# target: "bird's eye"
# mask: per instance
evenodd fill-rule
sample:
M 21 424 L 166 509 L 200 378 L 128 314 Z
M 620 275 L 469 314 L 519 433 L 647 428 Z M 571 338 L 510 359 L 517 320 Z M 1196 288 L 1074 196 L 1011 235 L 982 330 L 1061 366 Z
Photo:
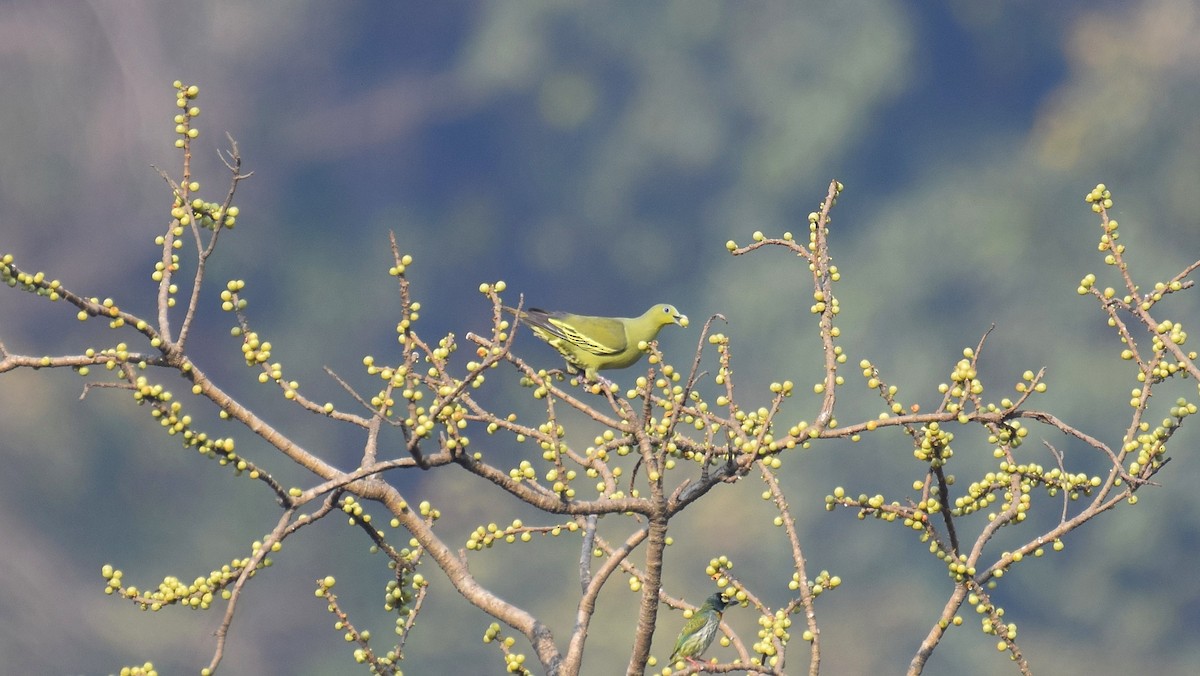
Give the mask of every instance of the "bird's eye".
M 671 311 L 671 308 L 669 307 L 664 307 L 663 309 L 664 313 L 668 313 L 668 315 Z

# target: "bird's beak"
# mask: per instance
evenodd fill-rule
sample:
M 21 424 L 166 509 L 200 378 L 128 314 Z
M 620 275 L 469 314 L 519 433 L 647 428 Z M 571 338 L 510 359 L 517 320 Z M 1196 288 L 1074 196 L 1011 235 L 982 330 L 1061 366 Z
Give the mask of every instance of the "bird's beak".
M 689 318 L 685 315 L 681 314 L 674 317 L 676 323 L 682 327 L 687 327 L 689 323 Z

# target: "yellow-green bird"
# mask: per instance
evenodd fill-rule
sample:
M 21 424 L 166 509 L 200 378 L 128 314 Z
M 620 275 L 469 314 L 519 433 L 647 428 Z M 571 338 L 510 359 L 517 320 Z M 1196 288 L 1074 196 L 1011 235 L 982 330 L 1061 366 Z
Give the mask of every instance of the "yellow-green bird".
M 682 657 L 690 663 L 696 663 L 698 658 L 712 643 L 718 630 L 724 610 L 732 601 L 727 600 L 721 593 L 717 592 L 708 597 L 685 624 L 676 640 L 674 649 L 669 659 L 669 663 L 673 664 Z
M 512 308 L 504 308 L 529 326 L 533 333 L 553 347 L 566 359 L 568 372 L 574 374 L 582 371 L 588 381 L 597 380 L 598 370 L 626 368 L 637 362 L 643 355 L 638 343 L 653 341 L 663 327 L 670 324 L 688 326 L 688 318 L 670 304 L 656 304 L 638 317 L 631 318 L 587 316 L 564 312 L 550 312 L 535 308 L 519 311 Z

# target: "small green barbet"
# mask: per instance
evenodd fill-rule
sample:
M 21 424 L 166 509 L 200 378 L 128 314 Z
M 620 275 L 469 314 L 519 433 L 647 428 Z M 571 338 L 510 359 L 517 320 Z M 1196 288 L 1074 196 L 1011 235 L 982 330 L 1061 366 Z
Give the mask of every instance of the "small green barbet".
M 693 664 L 698 664 L 696 659 L 710 646 L 718 630 L 724 609 L 733 602 L 728 600 L 718 591 L 708 597 L 685 624 L 676 641 L 674 649 L 669 659 L 671 665 L 682 658 Z
M 598 370 L 626 368 L 637 362 L 644 355 L 638 343 L 653 341 L 664 326 L 674 324 L 686 327 L 689 319 L 670 304 L 659 304 L 652 307 L 640 316 L 632 318 L 587 316 L 563 312 L 550 312 L 535 308 L 520 311 L 507 307 L 503 308 L 529 326 L 533 333 L 556 349 L 566 360 L 568 373 L 574 374 L 582 371 L 588 381 L 596 381 Z

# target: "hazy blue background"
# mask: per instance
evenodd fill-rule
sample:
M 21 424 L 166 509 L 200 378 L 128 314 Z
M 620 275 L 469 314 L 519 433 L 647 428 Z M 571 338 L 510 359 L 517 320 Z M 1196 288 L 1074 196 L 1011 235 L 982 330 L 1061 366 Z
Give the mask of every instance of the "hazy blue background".
M 88 295 L 110 296 L 141 313 L 152 307 L 153 238 L 167 223 L 170 198 L 152 164 L 173 170 L 173 79 L 201 85 L 197 164 L 210 200 L 225 191 L 215 153 L 233 133 L 254 176 L 240 188 L 241 222 L 210 267 L 213 283 L 193 345 L 199 362 L 275 424 L 344 467 L 356 462 L 359 436 L 295 412 L 245 370 L 215 296 L 227 278 L 246 278 L 253 320 L 309 396 L 350 404 L 320 371 L 326 364 L 363 386 L 361 355 L 394 356 L 395 291 L 387 272 L 389 229 L 416 259 L 411 271 L 426 337 L 483 329 L 490 309 L 476 290 L 481 281 L 507 280 L 509 300 L 597 314 L 634 314 L 658 299 L 674 302 L 694 319 L 692 330 L 664 332 L 663 345 L 678 364 L 687 363 L 702 319 L 717 311 L 729 317 L 741 393 L 755 404 L 771 378 L 790 377 L 806 392 L 820 366 L 803 266 L 778 251 L 734 260 L 723 242 L 790 230 L 801 236 L 831 177 L 846 183 L 832 230 L 849 364 L 871 357 L 909 401 L 931 408 L 959 353 L 995 322 L 982 372 L 998 400 L 1023 370 L 1051 366 L 1043 406 L 1116 445 L 1133 376 L 1094 302 L 1073 291 L 1086 272 L 1106 273 L 1094 249 L 1099 230 L 1081 197 L 1100 180 L 1112 186 L 1130 257 L 1147 286 L 1200 257 L 1196 202 L 1200 163 L 1200 4 L 1179 0 L 1128 2 L 721 2 L 605 3 L 151 2 L 6 0 L 0 7 L 0 250 Z M 143 614 L 102 594 L 101 564 L 125 568 L 126 583 L 153 588 L 165 573 L 190 579 L 241 555 L 275 523 L 269 494 L 185 452 L 123 394 L 96 392 L 80 403 L 81 379 L 69 373 L 18 372 L 0 378 L 0 624 L 0 658 L 11 673 L 102 674 L 149 658 L 165 673 L 194 673 L 209 657 L 219 612 Z M 1139 508 L 1112 513 L 1068 539 L 1066 551 L 1020 567 L 997 592 L 1037 673 L 1200 673 L 1196 434 L 1184 430 L 1161 488 L 1143 490 Z M 901 499 L 918 469 L 904 436 L 885 435 L 855 446 L 828 444 L 792 461 L 784 473 L 813 573 L 828 568 L 846 585 L 820 602 L 826 674 L 900 673 L 940 609 L 951 583 L 922 545 L 900 529 L 821 509 L 833 486 Z M 333 518 L 293 541 L 244 598 L 228 649 L 227 674 L 348 674 L 351 653 L 311 590 L 314 577 L 337 574 L 344 601 L 384 645 L 390 621 L 380 608 L 386 573 L 358 533 Z M 672 591 L 697 601 L 709 592 L 702 565 L 714 553 L 734 556 L 739 577 L 780 600 L 790 573 L 755 478 L 724 489 L 677 522 L 668 578 Z M 572 620 L 575 539 L 476 555 L 472 568 L 488 583 L 546 615 L 562 643 Z M 496 673 L 501 662 L 480 643 L 485 626 L 430 567 L 436 596 L 409 645 L 408 673 Z M 0 292 L 0 338 L 13 352 L 64 354 L 117 341 L 98 321 L 79 326 L 71 308 Z M 458 543 L 488 514 L 450 513 L 498 499 L 459 472 L 397 477 L 410 499 L 430 498 L 448 513 L 441 532 Z M 635 598 L 614 580 L 590 635 L 587 674 L 617 674 L 627 660 Z M 1015 674 L 968 609 L 925 673 Z M 303 479 L 236 426 L 213 427 L 289 484 Z M 975 477 L 991 458 L 978 436 L 962 434 L 956 449 L 960 481 Z M 843 423 L 878 411 L 852 367 L 846 369 Z M 1096 454 L 1049 435 L 1079 470 L 1103 471 Z M 497 377 L 493 397 L 502 407 L 524 407 L 513 379 Z M 500 439 L 476 438 L 492 458 L 533 453 Z M 1195 293 L 1169 304 L 1186 325 L 1200 308 Z M 665 614 L 655 654 L 665 655 L 680 618 Z M 726 615 L 748 642 L 756 630 L 750 610 Z M 1029 527 L 1000 536 L 994 554 L 1035 534 Z M 799 396 L 789 414 L 812 419 L 816 398 Z M 1046 528 L 1056 519 L 1057 504 L 1037 494 Z M 553 365 L 552 352 L 527 340 L 523 352 Z M 1028 444 L 1028 458 L 1051 464 L 1039 443 Z M 789 671 L 805 663 L 797 640 Z

